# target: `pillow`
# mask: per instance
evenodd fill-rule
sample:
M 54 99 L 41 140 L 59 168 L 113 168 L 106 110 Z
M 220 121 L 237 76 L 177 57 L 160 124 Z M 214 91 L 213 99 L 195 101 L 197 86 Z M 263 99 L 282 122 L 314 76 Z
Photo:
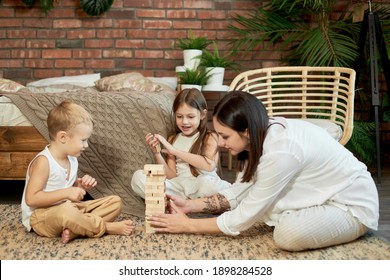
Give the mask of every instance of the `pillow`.
M 162 84 L 167 86 L 174 90 L 176 90 L 177 86 L 177 77 L 146 77 L 150 80 L 155 83 Z
M 24 86 L 11 80 L 0 78 L 0 92 L 7 93 L 14 93 L 18 91 L 23 88 L 25 88 Z
M 83 87 L 75 85 L 69 84 L 55 84 L 57 85 L 39 86 L 28 86 L 24 88 L 24 89 L 19 92 L 24 93 L 55 93 L 72 92 L 79 91 L 81 90 L 85 92 L 86 91 L 95 91 L 97 90 L 93 87 Z
M 316 125 L 326 130 L 334 139 L 338 141 L 341 139 L 342 135 L 343 132 L 341 127 L 338 125 L 328 120 L 324 119 L 302 119 Z
M 44 79 L 29 83 L 28 82 L 27 86 L 30 87 L 49 86 L 63 84 L 69 84 L 82 87 L 93 87 L 95 82 L 101 78 L 100 73 L 95 73 L 97 74 L 91 74 L 72 76 L 67 76 L 50 78 Z
M 163 90 L 162 86 L 154 83 L 150 80 L 146 78 L 141 74 L 136 72 L 132 72 L 130 73 L 126 73 L 105 77 L 95 82 L 95 86 L 101 91 L 117 91 L 123 89 L 130 89 L 135 91 L 144 92 L 157 92 Z

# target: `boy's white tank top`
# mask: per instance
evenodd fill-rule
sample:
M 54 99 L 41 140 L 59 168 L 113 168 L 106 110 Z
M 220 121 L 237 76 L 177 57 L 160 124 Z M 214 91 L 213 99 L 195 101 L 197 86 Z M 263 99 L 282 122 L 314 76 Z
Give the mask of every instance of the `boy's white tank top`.
M 30 178 L 29 174 L 29 170 L 32 163 L 38 156 L 44 156 L 48 159 L 49 165 L 49 177 L 46 185 L 43 190 L 46 192 L 54 191 L 59 189 L 63 189 L 67 188 L 72 187 L 77 178 L 78 162 L 76 157 L 68 156 L 70 166 L 69 175 L 67 169 L 62 167 L 53 157 L 50 152 L 47 145 L 44 150 L 37 154 L 37 155 L 30 163 L 27 171 L 25 184 L 25 188 L 23 193 L 21 205 L 22 211 L 22 221 L 29 232 L 31 229 L 29 219 L 31 215 L 35 208 L 30 207 L 26 204 L 25 199 L 25 195 L 26 187 L 28 183 Z

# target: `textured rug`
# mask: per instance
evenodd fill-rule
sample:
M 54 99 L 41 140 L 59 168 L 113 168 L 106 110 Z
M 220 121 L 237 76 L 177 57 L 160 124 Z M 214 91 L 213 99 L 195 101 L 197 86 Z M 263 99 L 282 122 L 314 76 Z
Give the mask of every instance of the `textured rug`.
M 272 228 L 262 224 L 258 224 L 236 237 L 221 235 L 214 236 L 208 235 L 174 234 L 145 234 L 144 219 L 126 214 L 122 214 L 118 220 L 132 218 L 136 224 L 135 232 L 130 236 L 105 236 L 96 239 L 88 238 L 78 238 L 67 244 L 62 244 L 59 238 L 48 238 L 40 237 L 34 233 L 27 233 L 21 223 L 20 204 L 0 204 L 0 259 L 5 260 L 97 260 L 195 260 L 285 260 L 358 260 L 362 259 L 369 260 L 390 260 L 390 243 L 384 239 L 371 232 L 358 240 L 347 244 L 325 248 L 320 250 L 312 250 L 301 252 L 289 252 L 281 250 L 275 247 L 272 237 Z

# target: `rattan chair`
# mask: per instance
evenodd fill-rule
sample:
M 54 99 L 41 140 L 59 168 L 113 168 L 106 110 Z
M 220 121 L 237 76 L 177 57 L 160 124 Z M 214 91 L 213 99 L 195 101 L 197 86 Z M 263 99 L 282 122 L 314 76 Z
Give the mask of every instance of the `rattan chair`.
M 341 136 L 338 140 L 344 146 L 349 140 L 353 132 L 354 98 L 356 73 L 353 69 L 338 67 L 323 67 L 289 66 L 287 67 L 278 67 L 257 69 L 244 72 L 235 77 L 229 87 L 229 91 L 239 90 L 248 92 L 254 95 L 263 102 L 266 107 L 270 117 L 279 116 L 288 118 L 317 119 L 323 119 L 337 125 L 341 128 Z M 232 157 L 229 152 L 228 170 L 232 169 Z

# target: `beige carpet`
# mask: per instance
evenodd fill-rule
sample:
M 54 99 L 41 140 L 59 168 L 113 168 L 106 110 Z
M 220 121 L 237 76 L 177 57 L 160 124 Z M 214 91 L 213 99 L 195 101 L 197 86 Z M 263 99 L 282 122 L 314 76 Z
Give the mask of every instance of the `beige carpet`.
M 243 260 L 256 259 L 271 260 L 275 259 L 290 260 L 317 260 L 325 259 L 336 260 L 340 259 L 349 260 L 363 259 L 376 260 L 390 260 L 390 243 L 372 233 L 356 241 L 351 243 L 319 250 L 313 250 L 295 253 L 283 251 L 275 247 L 272 238 L 272 229 L 266 225 L 258 224 L 237 237 L 233 237 L 221 235 L 217 236 L 178 234 L 145 234 L 144 229 L 144 219 L 130 216 L 126 214 L 120 216 L 120 219 L 133 218 L 136 223 L 136 231 L 130 236 L 106 236 L 97 239 L 85 238 L 76 239 L 67 244 L 62 244 L 59 238 L 42 238 L 33 233 L 27 233 L 21 223 L 20 205 L 10 204 L 0 204 L 0 259 L 5 260 L 34 259 L 39 260 L 62 259 L 68 260 L 72 259 L 83 260 L 87 259 L 114 260 L 140 259 L 145 260 L 163 260 L 168 259 L 185 260 L 189 259 L 196 260 L 213 259 L 220 260 L 239 259 Z

